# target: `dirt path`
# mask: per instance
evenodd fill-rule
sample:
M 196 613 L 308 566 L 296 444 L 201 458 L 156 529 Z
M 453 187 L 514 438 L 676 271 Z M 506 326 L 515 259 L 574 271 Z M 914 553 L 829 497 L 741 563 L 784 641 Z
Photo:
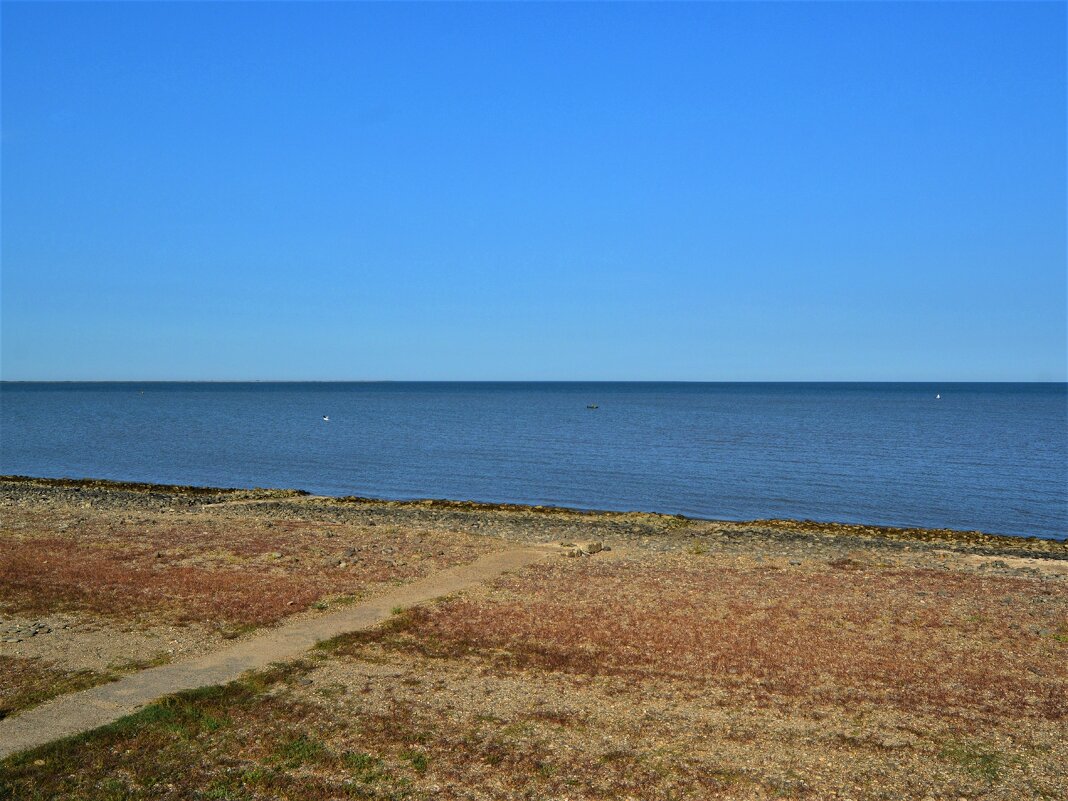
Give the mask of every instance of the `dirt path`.
M 373 599 L 318 618 L 286 624 L 224 649 L 184 663 L 174 663 L 131 675 L 116 682 L 64 696 L 15 716 L 0 721 L 0 758 L 65 737 L 82 733 L 114 721 L 163 696 L 177 692 L 232 681 L 248 670 L 263 668 L 269 664 L 294 659 L 319 642 L 347 632 L 368 628 L 390 617 L 394 608 L 410 606 L 452 593 L 548 557 L 554 549 L 527 547 L 489 554 L 470 564 L 446 570 Z

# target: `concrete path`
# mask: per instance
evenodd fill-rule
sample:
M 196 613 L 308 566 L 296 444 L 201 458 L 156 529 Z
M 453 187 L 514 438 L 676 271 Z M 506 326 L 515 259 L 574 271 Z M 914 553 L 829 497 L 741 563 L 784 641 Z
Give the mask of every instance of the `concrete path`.
M 174 663 L 133 674 L 118 681 L 60 697 L 23 713 L 0 721 L 0 758 L 65 737 L 85 732 L 112 722 L 166 695 L 186 690 L 229 682 L 250 670 L 263 668 L 272 663 L 295 659 L 317 643 L 344 633 L 368 628 L 389 618 L 395 606 L 407 607 L 458 591 L 545 558 L 554 551 L 546 548 L 526 547 L 490 554 L 468 565 L 446 570 L 364 602 L 320 617 L 286 624 L 216 652 L 182 663 Z

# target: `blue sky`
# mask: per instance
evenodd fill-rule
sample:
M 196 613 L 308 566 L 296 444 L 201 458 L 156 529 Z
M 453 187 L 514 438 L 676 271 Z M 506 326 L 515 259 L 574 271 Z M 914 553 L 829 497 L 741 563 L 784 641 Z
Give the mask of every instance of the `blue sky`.
M 2 4 L 2 377 L 8 379 L 1065 380 L 1068 376 L 1068 288 L 1066 284 L 1066 5 L 1062 3 L 831 4 L 23 4 Z

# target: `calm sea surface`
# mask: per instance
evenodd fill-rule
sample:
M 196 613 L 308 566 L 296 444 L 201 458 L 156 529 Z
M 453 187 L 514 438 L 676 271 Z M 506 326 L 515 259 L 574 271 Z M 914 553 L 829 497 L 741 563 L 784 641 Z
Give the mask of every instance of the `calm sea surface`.
M 322 494 L 409 498 L 429 497 L 656 511 L 730 519 L 777 517 L 982 530 L 998 533 L 1063 537 L 1068 533 L 1068 384 L 1043 384 L 312 383 L 130 383 L 56 384 L 0 383 L 0 473 L 55 477 L 85 477 L 218 486 L 299 488 Z

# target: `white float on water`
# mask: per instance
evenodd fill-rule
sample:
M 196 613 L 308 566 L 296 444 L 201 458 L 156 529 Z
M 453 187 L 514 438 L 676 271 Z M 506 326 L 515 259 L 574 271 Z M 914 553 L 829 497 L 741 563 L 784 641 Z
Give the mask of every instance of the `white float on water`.
M 323 415 L 321 419 L 325 422 L 329 422 L 329 416 L 327 415 Z

